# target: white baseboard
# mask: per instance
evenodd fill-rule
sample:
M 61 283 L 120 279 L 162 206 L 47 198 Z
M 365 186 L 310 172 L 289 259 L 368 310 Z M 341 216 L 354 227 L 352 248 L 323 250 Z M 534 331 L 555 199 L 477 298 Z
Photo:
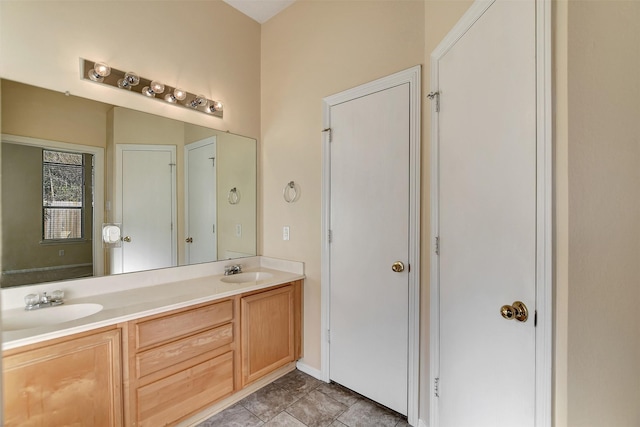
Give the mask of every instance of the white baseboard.
M 322 373 L 319 369 L 313 368 L 306 364 L 300 361 L 297 361 L 296 365 L 297 369 L 317 379 L 322 380 Z

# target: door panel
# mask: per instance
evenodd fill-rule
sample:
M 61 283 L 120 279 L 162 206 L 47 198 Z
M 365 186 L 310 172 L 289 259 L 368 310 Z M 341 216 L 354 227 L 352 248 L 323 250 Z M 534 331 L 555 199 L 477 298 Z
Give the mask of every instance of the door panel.
M 122 245 L 121 256 L 122 273 L 174 266 L 176 264 L 174 222 L 175 196 L 175 152 L 167 148 L 166 150 L 142 149 L 122 149 L 121 203 L 123 236 L 131 241 L 125 240 Z
M 186 234 L 191 241 L 186 243 L 186 263 L 189 264 L 213 261 L 217 260 L 216 199 L 216 138 L 212 137 L 187 145 L 185 149 L 187 162 L 186 175 L 186 215 L 187 219 Z
M 409 157 L 409 84 L 407 83 L 331 107 L 331 204 L 330 226 L 332 234 L 330 253 L 330 379 L 406 415 L 407 406 L 408 309 Z M 405 271 L 397 273 L 392 271 L 392 264 L 397 261 L 404 263 Z M 384 120 L 379 116 L 384 105 Z
M 439 220 L 440 362 L 438 403 L 440 426 L 532 426 L 534 422 L 535 370 L 536 198 L 536 88 L 535 3 L 531 1 L 499 1 L 494 3 L 438 62 L 440 100 L 439 127 Z M 500 313 L 501 306 L 520 300 L 528 306 L 530 314 L 528 321 L 505 320 Z

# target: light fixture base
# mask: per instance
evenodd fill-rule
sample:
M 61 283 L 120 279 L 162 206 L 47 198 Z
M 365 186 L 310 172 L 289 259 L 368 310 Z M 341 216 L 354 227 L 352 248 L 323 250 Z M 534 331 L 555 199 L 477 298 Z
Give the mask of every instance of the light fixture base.
M 187 92 L 181 89 L 177 91 L 186 94 L 182 100 L 176 99 L 176 102 L 171 102 L 165 98 L 164 94 L 168 94 L 173 93 L 176 88 L 168 85 L 164 85 L 163 96 L 153 97 L 147 96 L 143 93 L 144 87 L 151 87 L 151 83 L 157 81 L 139 76 L 139 83 L 134 86 L 132 85 L 125 88 L 119 86 L 118 81 L 124 79 L 127 72 L 112 67 L 109 75 L 103 77 L 102 81 L 93 80 L 89 78 L 90 71 L 94 70 L 96 63 L 100 64 L 102 63 L 80 58 L 80 71 L 82 79 L 89 82 L 110 86 L 116 89 L 125 89 L 129 92 L 144 96 L 166 104 L 182 107 L 193 111 L 197 111 L 207 115 L 222 118 L 223 114 L 222 103 L 218 101 L 206 99 L 207 102 L 201 104 L 195 107 L 192 106 L 194 100 L 200 97 L 199 95 Z M 213 109 L 207 108 L 208 105 L 213 105 L 220 106 L 220 109 Z

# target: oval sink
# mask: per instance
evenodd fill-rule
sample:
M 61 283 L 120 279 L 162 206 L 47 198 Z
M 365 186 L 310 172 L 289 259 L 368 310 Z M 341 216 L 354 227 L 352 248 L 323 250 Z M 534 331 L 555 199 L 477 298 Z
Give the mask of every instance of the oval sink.
M 54 307 L 47 307 L 29 311 L 25 310 L 17 313 L 2 317 L 2 330 L 7 331 L 11 331 L 34 328 L 46 325 L 57 324 L 74 320 L 89 316 L 102 310 L 103 306 L 99 304 L 89 303 L 74 304 L 62 305 Z
M 225 276 L 220 281 L 227 283 L 241 283 L 254 282 L 268 279 L 274 276 L 270 273 L 264 272 L 248 272 Z

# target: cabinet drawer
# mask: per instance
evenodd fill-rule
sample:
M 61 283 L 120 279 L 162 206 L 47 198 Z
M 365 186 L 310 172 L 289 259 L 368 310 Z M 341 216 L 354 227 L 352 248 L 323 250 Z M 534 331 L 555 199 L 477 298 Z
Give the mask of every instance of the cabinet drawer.
M 136 355 L 136 361 L 137 377 L 140 378 L 166 368 L 213 350 L 225 345 L 233 342 L 233 325 L 229 322 L 228 324 L 176 341 L 143 352 Z
M 220 324 L 230 322 L 233 318 L 233 300 L 227 300 L 200 308 L 143 322 L 136 324 L 136 346 L 138 349 L 148 347 L 153 345 L 171 341 L 177 338 L 210 328 Z
M 233 384 L 233 352 L 231 351 L 220 356 L 138 389 L 137 394 L 138 405 L 137 412 L 138 425 L 155 427 L 172 424 L 202 408 L 214 401 L 232 393 L 234 389 Z

